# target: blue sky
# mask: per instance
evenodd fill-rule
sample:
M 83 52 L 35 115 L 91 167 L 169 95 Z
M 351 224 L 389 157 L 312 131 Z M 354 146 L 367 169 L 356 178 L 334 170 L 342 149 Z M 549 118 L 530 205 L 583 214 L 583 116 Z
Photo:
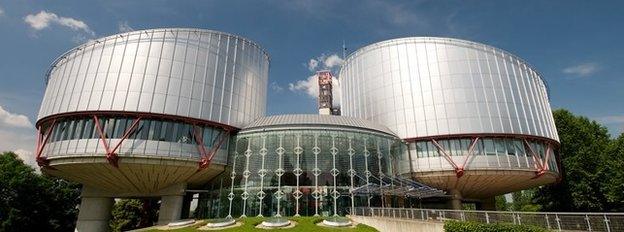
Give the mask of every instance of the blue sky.
M 316 100 L 307 93 L 312 91 L 306 81 L 312 73 L 309 66 L 311 58 L 335 68 L 335 60 L 341 56 L 341 48 L 343 39 L 349 51 L 380 40 L 409 36 L 438 36 L 459 38 L 485 43 L 511 52 L 523 58 L 539 70 L 550 86 L 552 108 L 565 108 L 603 123 L 614 136 L 624 131 L 624 42 L 624 1 L 384 1 L 372 0 L 350 1 L 136 1 L 0 1 L 0 108 L 0 150 L 19 150 L 25 154 L 33 150 L 35 138 L 33 126 L 45 87 L 43 79 L 49 64 L 63 52 L 87 40 L 129 30 L 162 27 L 191 27 L 211 29 L 237 34 L 255 41 L 265 48 L 271 56 L 268 114 L 295 113 L 316 113 Z

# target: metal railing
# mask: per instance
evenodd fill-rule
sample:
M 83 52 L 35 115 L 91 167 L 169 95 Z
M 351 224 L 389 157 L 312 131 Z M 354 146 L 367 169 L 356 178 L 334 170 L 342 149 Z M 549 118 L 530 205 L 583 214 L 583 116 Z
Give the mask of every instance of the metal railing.
M 430 209 L 408 208 L 395 208 L 357 207 L 350 215 L 359 216 L 386 217 L 418 220 L 435 221 L 455 220 L 466 221 L 473 221 L 490 224 L 491 223 L 507 223 L 525 225 L 531 225 L 558 231 L 602 231 L 611 232 L 624 231 L 624 213 L 561 212 L 524 212 L 502 211 L 484 211 L 462 210 Z

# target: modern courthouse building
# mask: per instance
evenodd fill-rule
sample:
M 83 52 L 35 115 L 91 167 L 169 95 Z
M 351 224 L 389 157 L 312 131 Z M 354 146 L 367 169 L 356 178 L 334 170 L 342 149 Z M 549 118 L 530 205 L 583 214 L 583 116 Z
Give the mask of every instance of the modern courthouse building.
M 194 216 L 204 218 L 258 216 L 343 215 L 355 207 L 423 207 L 460 209 L 462 203 L 475 203 L 479 209 L 494 209 L 494 196 L 554 182 L 559 176 L 558 137 L 551 112 L 546 84 L 537 71 L 523 60 L 505 51 L 484 44 L 449 38 L 415 37 L 387 40 L 360 48 L 348 56 L 340 72 L 341 109 L 324 109 L 320 112 L 339 112 L 343 115 L 265 115 L 270 57 L 259 45 L 245 38 L 222 32 L 199 29 L 168 28 L 128 32 L 90 41 L 67 52 L 54 61 L 46 76 L 47 86 L 36 124 L 39 136 L 36 155 L 43 172 L 83 184 L 77 231 L 106 231 L 114 198 L 160 198 L 159 225 L 189 217 L 189 209 L 194 195 L 199 200 Z M 331 88 L 321 96 L 331 101 Z M 331 81 L 323 71 L 323 81 Z

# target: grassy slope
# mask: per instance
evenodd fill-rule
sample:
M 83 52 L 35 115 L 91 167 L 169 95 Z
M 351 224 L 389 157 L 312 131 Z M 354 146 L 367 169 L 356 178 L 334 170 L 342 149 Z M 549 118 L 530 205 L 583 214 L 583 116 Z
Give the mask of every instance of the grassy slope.
M 321 222 L 324 218 L 316 217 L 296 217 L 288 219 L 298 222 L 295 227 L 287 229 L 274 229 L 281 232 L 294 231 L 321 232 L 341 231 L 346 232 L 373 232 L 378 231 L 371 227 L 361 224 L 357 224 L 356 228 L 331 228 L 327 227 L 317 226 L 316 223 Z M 221 230 L 215 230 L 213 231 L 225 232 L 250 231 L 263 232 L 272 231 L 270 230 L 255 228 L 255 226 L 261 223 L 265 218 L 250 217 L 248 218 L 239 219 L 236 221 L 242 221 L 244 225 L 237 227 Z M 167 230 L 174 232 L 192 232 L 201 231 L 194 228 L 181 228 L 183 229 L 171 230 Z M 149 230 L 152 232 L 163 231 L 161 230 Z

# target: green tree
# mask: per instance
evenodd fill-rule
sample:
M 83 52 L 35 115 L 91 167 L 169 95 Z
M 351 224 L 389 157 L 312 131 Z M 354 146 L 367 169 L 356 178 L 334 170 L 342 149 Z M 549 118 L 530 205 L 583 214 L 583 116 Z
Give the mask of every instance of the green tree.
M 529 189 L 525 190 L 519 191 L 512 193 L 512 198 L 513 202 L 511 203 L 511 207 L 510 207 L 512 211 L 526 211 L 533 212 L 538 211 L 541 209 L 541 205 L 535 203 L 533 199 L 536 191 L 535 189 Z
M 500 195 L 495 197 L 496 210 L 501 211 L 509 211 L 510 209 L 509 204 L 506 199 L 505 195 Z
M 149 199 L 123 199 L 116 202 L 112 210 L 112 217 L 109 224 L 111 231 L 124 231 L 146 227 L 151 226 L 157 218 L 157 212 L 155 209 L 157 205 L 157 200 Z
M 37 174 L 34 169 L 24 164 L 13 151 L 0 154 L 0 231 L 74 231 L 77 212 L 77 206 L 79 202 L 80 185 L 59 179 Z
M 559 151 L 561 159 L 562 180 L 557 184 L 539 187 L 535 195 L 535 202 L 541 205 L 543 210 L 548 211 L 602 211 L 608 208 L 607 197 L 601 190 L 602 182 L 609 178 L 605 166 L 609 164 L 605 162 L 609 157 L 607 152 L 610 142 L 610 137 L 607 128 L 585 117 L 577 116 L 566 110 L 560 109 L 553 112 L 554 117 L 561 144 Z
M 602 182 L 602 186 L 601 191 L 603 191 L 606 197 L 609 208 L 606 210 L 617 211 L 624 211 L 624 132 L 618 138 L 612 141 L 607 153 L 609 156 L 606 162 L 606 167 L 605 165 L 606 172 L 609 178 Z
M 142 208 L 142 204 L 140 200 L 134 199 L 124 199 L 116 202 L 112 210 L 112 218 L 110 224 L 111 231 L 124 231 L 138 228 L 141 220 Z

